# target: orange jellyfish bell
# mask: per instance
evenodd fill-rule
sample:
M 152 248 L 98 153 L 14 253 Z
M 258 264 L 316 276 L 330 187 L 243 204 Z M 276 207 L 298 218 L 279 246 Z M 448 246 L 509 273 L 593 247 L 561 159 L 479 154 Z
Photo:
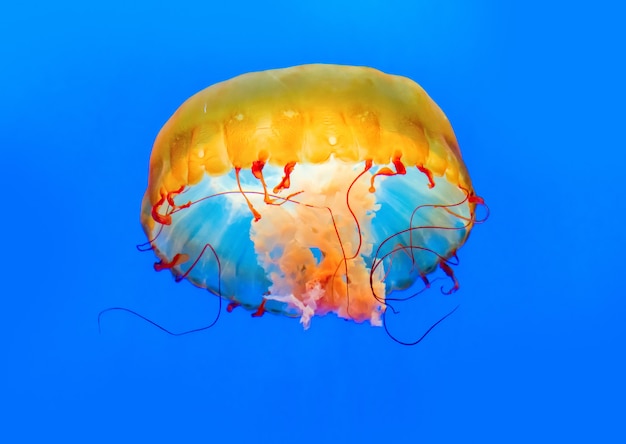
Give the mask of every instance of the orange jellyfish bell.
M 259 315 L 266 311 L 300 318 L 306 329 L 313 316 L 332 312 L 343 318 L 379 325 L 389 296 L 419 283 L 428 284 L 428 276 L 439 267 L 452 279 L 451 290 L 458 288 L 449 261 L 467 238 L 475 222 L 475 206 L 483 201 L 475 195 L 452 128 L 445 115 L 418 84 L 404 77 L 388 75 L 372 68 L 316 64 L 246 74 L 214 85 L 189 98 L 166 123 L 156 138 L 151 156 L 148 186 L 142 203 L 141 222 L 159 262 L 155 266 L 229 301 L 229 310 L 239 305 Z

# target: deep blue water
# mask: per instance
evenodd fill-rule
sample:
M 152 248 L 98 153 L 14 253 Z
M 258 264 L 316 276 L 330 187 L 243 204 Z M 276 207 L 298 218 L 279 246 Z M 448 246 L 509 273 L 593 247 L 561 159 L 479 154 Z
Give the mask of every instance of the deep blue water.
M 2 195 L 0 274 L 0 442 L 166 442 L 379 442 L 402 443 L 455 442 L 626 442 L 625 323 L 623 196 L 626 161 L 624 136 L 624 11 L 614 2 L 383 1 L 251 2 L 113 2 L 11 2 L 0 15 L 0 187 Z M 242 310 L 223 314 L 215 328 L 178 339 L 124 313 L 110 313 L 98 334 L 97 313 L 110 305 L 132 308 L 177 332 L 206 324 L 216 316 L 217 300 L 186 283 L 175 284 L 169 275 L 152 271 L 153 255 L 137 253 L 135 245 L 145 240 L 138 220 L 152 142 L 161 125 L 188 96 L 211 84 L 245 72 L 314 62 L 366 65 L 414 79 L 426 89 L 451 120 L 476 189 L 492 209 L 488 223 L 477 227 L 460 253 L 458 310 L 416 347 L 403 347 L 390 340 L 383 330 L 326 317 L 316 320 L 306 333 L 294 320 L 270 316 L 255 320 Z M 447 309 L 441 295 L 435 293 L 427 306 L 408 305 L 402 333 L 410 337 Z

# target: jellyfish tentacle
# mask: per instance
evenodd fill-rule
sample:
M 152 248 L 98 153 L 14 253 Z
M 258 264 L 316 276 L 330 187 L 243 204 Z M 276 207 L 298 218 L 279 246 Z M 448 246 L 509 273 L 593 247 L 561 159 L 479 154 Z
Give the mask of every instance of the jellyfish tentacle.
M 265 306 L 267 299 L 263 297 L 262 301 L 255 312 L 250 316 L 255 317 L 262 317 L 265 312 Z
M 226 308 L 226 309 L 228 313 L 230 313 L 237 307 L 241 305 L 240 303 L 235 301 L 230 301 Z
M 261 214 L 256 210 L 251 202 L 242 188 L 240 178 L 241 167 L 235 167 L 235 171 L 237 184 L 240 192 L 241 194 L 244 198 L 250 210 L 253 215 L 255 223 L 261 219 Z
M 442 261 L 439 262 L 440 269 L 441 268 L 447 276 L 451 279 L 453 283 L 453 287 L 451 289 L 447 290 L 442 290 L 443 293 L 448 295 L 453 293 L 457 291 L 460 287 L 457 279 L 456 278 L 452 269 L 446 262 L 442 260 Z
M 177 205 L 174 200 L 175 196 L 179 195 L 184 191 L 185 187 L 183 184 L 179 189 L 165 193 L 162 193 L 160 199 L 152 206 L 151 215 L 154 220 L 162 225 L 170 225 L 172 222 L 172 218 L 171 214 L 177 210 L 186 208 L 190 206 L 192 202 L 188 202 L 182 205 Z M 167 200 L 168 205 L 165 214 L 160 213 L 160 208 L 164 205 Z
M 425 174 L 428 179 L 429 183 L 427 187 L 431 189 L 435 187 L 435 183 L 434 181 L 432 172 L 427 168 L 423 165 L 416 165 L 417 168 L 421 173 Z
M 170 225 L 172 220 L 171 215 L 167 214 L 161 214 L 159 211 L 165 202 L 167 197 L 166 194 L 162 194 L 159 200 L 152 206 L 151 215 L 152 219 L 156 222 L 162 225 Z
M 288 189 L 291 183 L 290 179 L 290 175 L 293 171 L 297 162 L 293 161 L 285 164 L 284 169 L 284 175 L 280 183 L 273 188 L 273 193 L 278 193 L 284 189 Z
M 183 253 L 176 253 L 170 261 L 164 260 L 164 259 L 154 264 L 154 268 L 157 272 L 165 270 L 170 269 L 188 261 L 190 259 L 188 255 Z
M 373 163 L 371 159 L 366 159 L 364 169 L 356 176 L 349 186 L 346 193 L 346 205 L 351 215 L 354 220 L 357 230 L 358 236 L 358 245 L 353 255 L 344 259 L 347 260 L 351 260 L 356 258 L 361 250 L 362 244 L 363 239 L 362 238 L 361 228 L 358 219 L 351 206 L 350 201 L 350 193 L 353 187 L 358 180 L 371 169 Z
M 194 261 L 185 272 L 181 275 L 175 277 L 175 281 L 179 282 L 187 278 L 199 262 L 204 255 L 207 249 L 211 250 L 212 253 L 216 260 L 218 269 L 217 272 L 217 291 L 211 289 L 207 287 L 208 291 L 218 296 L 222 297 L 221 290 L 221 281 L 222 267 L 220 259 L 214 247 L 210 243 L 206 243 Z
M 387 167 L 383 167 L 378 170 L 371 178 L 371 185 L 369 191 L 373 194 L 376 190 L 374 184 L 376 176 L 385 176 L 406 175 L 406 169 L 405 165 L 401 162 L 401 153 L 396 152 L 392 158 L 392 162 L 394 166 L 395 171 L 394 171 Z
M 275 202 L 271 199 L 270 199 L 267 187 L 262 171 L 265 164 L 265 160 L 257 160 L 252 163 L 251 170 L 255 178 L 261 182 L 263 190 L 264 196 L 264 202 L 267 204 L 271 204 Z
M 191 205 L 191 200 L 186 203 L 181 205 L 176 204 L 174 198 L 179 195 L 183 193 L 185 189 L 185 185 L 182 185 L 179 189 L 169 192 L 166 196 L 168 202 L 171 207 L 171 211 L 175 211 L 175 210 L 187 208 Z

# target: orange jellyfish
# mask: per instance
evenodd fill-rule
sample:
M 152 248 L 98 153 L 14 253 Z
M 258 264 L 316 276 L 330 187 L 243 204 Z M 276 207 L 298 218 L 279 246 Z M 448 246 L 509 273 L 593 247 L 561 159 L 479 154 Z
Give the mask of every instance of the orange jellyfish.
M 408 78 L 386 74 L 372 68 L 317 64 L 245 74 L 216 84 L 190 97 L 172 116 L 158 134 L 151 154 L 148 187 L 142 202 L 141 223 L 157 257 L 156 270 L 170 270 L 179 281 L 185 279 L 230 302 L 228 309 L 241 306 L 259 316 L 266 312 L 298 317 L 306 329 L 314 316 L 334 313 L 339 317 L 378 325 L 393 293 L 429 283 L 428 276 L 440 267 L 451 279 L 450 292 L 459 288 L 450 265 L 476 222 L 475 207 L 483 202 L 474 191 L 449 120 L 422 88 Z

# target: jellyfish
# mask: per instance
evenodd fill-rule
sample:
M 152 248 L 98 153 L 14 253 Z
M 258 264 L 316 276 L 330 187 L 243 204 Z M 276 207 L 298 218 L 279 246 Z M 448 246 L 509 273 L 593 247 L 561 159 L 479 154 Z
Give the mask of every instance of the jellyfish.
M 157 259 L 155 270 L 169 270 L 178 281 L 186 280 L 229 302 L 228 312 L 239 305 L 257 317 L 267 312 L 298 318 L 307 329 L 313 317 L 333 313 L 342 318 L 379 326 L 390 299 L 418 285 L 429 286 L 429 276 L 440 268 L 450 279 L 449 293 L 459 286 L 452 269 L 458 249 L 463 245 L 476 221 L 476 207 L 484 202 L 475 193 L 449 120 L 422 88 L 412 80 L 366 67 L 314 64 L 245 74 L 211 86 L 191 97 L 167 121 L 156 138 L 150 160 L 148 185 L 142 202 L 141 223 Z

